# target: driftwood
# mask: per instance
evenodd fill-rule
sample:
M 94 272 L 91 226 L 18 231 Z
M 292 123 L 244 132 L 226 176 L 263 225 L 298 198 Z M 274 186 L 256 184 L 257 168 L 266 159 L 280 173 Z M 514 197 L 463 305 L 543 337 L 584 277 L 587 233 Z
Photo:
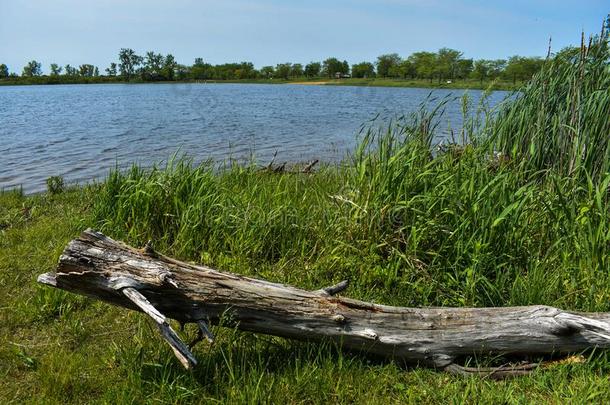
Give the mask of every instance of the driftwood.
M 82 294 L 130 309 L 142 311 L 152 318 L 182 364 L 188 369 L 197 364 L 195 357 L 168 323 L 167 317 L 182 323 L 197 323 L 201 339 L 214 340 L 207 324 L 217 324 L 223 318 L 229 318 L 238 329 L 294 339 L 319 341 L 327 338 L 337 342 L 344 348 L 362 350 L 372 354 L 460 373 L 468 373 L 474 370 L 455 364 L 458 358 L 478 354 L 517 354 L 521 355 L 578 352 L 591 348 L 610 348 L 610 313 L 581 313 L 569 312 L 546 306 L 491 308 L 406 308 L 381 305 L 335 296 L 347 287 L 347 282 L 313 291 L 241 276 L 178 261 L 156 253 L 149 244 L 143 249 L 134 249 L 92 230 L 86 230 L 80 237 L 69 243 L 60 258 L 56 272 L 43 274 L 37 280 L 43 284 Z M 527 373 L 536 364 L 524 364 L 519 366 L 488 369 L 488 374 L 497 375 Z
M 274 167 L 273 165 L 277 154 L 277 150 L 273 156 L 272 160 L 265 166 L 262 167 L 258 170 L 261 171 L 279 174 L 296 174 L 294 173 L 308 174 L 313 173 L 313 168 L 319 161 L 317 158 L 307 163 L 303 168 L 299 170 L 291 169 L 287 169 L 288 162 L 284 162 L 280 165 Z

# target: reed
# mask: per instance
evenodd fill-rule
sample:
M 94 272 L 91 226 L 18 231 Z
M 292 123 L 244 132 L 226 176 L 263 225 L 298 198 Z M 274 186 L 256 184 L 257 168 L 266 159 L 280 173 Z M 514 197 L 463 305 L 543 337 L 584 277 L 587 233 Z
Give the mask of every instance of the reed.
M 533 170 L 545 170 L 550 169 L 562 175 L 583 179 L 589 176 L 599 182 L 608 171 L 610 160 L 610 92 L 610 88 L 608 32 L 605 25 L 600 34 L 586 42 L 583 35 L 580 48 L 569 48 L 548 59 L 539 73 L 525 86 L 521 89 L 515 101 L 501 110 L 496 119 L 490 122 L 487 132 L 493 147 L 511 158 L 527 163 L 527 167 Z

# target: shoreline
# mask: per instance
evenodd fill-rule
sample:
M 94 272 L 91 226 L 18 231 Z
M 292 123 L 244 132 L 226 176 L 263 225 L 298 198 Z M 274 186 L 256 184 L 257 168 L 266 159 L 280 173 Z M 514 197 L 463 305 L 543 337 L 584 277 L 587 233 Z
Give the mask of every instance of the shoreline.
M 432 83 L 428 80 L 410 79 L 393 79 L 381 78 L 361 79 L 357 78 L 343 79 L 324 79 L 318 78 L 310 80 L 296 79 L 292 80 L 276 79 L 254 79 L 232 80 L 193 80 L 171 81 L 144 81 L 136 80 L 132 81 L 112 80 L 105 79 L 99 80 L 79 80 L 63 82 L 55 81 L 47 77 L 39 77 L 40 82 L 4 80 L 0 80 L 0 87 L 19 86 L 44 86 L 67 85 L 112 84 L 125 84 L 129 85 L 142 84 L 261 84 L 277 85 L 334 86 L 369 87 L 423 88 L 428 89 L 450 89 L 506 91 L 513 91 L 521 86 L 522 82 L 514 84 L 505 82 L 491 81 L 484 82 L 465 80 L 460 80 L 449 83 Z

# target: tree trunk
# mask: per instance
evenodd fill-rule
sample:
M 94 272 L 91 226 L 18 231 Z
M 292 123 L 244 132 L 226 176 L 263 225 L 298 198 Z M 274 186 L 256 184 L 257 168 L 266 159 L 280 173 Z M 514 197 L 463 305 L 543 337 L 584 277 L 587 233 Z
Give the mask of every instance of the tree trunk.
M 92 230 L 86 230 L 80 237 L 69 243 L 60 258 L 56 273 L 44 273 L 37 279 L 41 283 L 147 313 L 158 325 L 162 334 L 186 368 L 196 365 L 196 360 L 167 322 L 166 316 L 182 323 L 198 323 L 202 336 L 213 340 L 206 323 L 217 324 L 221 318 L 228 320 L 242 330 L 302 340 L 333 339 L 345 348 L 363 350 L 369 353 L 399 360 L 455 371 L 457 358 L 477 354 L 541 354 L 575 352 L 587 349 L 610 347 L 610 313 L 576 313 L 545 306 L 490 308 L 406 308 L 381 305 L 334 296 L 347 287 L 347 281 L 318 291 L 309 291 L 181 262 L 154 252 L 149 245 L 141 250 L 132 248 Z

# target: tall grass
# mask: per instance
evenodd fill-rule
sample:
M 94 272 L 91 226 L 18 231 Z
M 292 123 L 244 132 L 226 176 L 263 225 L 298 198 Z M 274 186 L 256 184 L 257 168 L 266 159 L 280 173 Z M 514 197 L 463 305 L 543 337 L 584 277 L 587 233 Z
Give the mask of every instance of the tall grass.
M 599 36 L 593 37 L 586 43 L 583 35 L 580 48 L 570 48 L 547 60 L 540 72 L 520 91 L 520 95 L 513 103 L 502 110 L 496 120 L 490 123 L 489 134 L 495 148 L 511 158 L 526 163 L 528 167 L 534 170 L 552 169 L 562 175 L 583 178 L 590 175 L 597 182 L 608 172 L 610 161 L 610 76 L 609 72 L 610 54 L 608 43 L 608 31 L 605 25 Z
M 195 166 L 187 159 L 171 160 L 165 167 L 144 171 L 136 167 L 127 173 L 113 172 L 103 186 L 93 214 L 104 231 L 142 245 L 149 238 L 168 253 L 232 270 L 315 288 L 344 277 L 354 281 L 353 295 L 403 305 L 498 305 L 543 303 L 590 310 L 608 309 L 610 296 L 608 247 L 610 242 L 609 203 L 608 199 L 610 150 L 610 81 L 608 39 L 606 31 L 577 50 L 567 50 L 548 60 L 541 72 L 510 102 L 502 104 L 499 111 L 468 119 L 460 136 L 466 142 L 436 152 L 433 144 L 443 104 L 398 119 L 382 129 L 371 126 L 365 131 L 349 166 L 328 166 L 311 175 L 266 173 L 251 167 L 232 167 L 218 172 L 208 165 Z

